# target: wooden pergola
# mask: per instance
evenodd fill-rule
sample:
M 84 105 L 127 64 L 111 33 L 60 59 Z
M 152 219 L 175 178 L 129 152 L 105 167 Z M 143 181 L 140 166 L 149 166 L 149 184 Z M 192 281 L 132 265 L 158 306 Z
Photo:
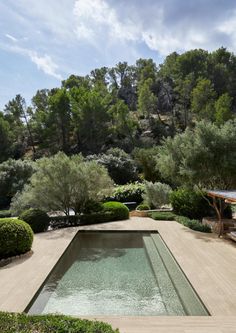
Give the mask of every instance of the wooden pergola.
M 207 195 L 212 198 L 213 203 L 212 205 L 215 209 L 218 217 L 219 229 L 219 238 L 223 233 L 223 223 L 222 219 L 223 211 L 225 207 L 225 204 L 236 204 L 236 190 L 218 190 L 220 191 L 213 190 L 209 190 L 205 192 L 207 193 Z M 217 204 L 217 199 L 219 204 L 218 206 Z

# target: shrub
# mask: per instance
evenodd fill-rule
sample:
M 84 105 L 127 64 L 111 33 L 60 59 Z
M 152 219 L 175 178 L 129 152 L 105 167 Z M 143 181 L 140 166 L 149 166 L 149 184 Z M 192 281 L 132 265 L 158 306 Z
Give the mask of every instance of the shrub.
M 183 216 L 176 216 L 176 221 L 193 230 L 202 232 L 211 233 L 211 228 L 207 225 L 205 225 L 199 222 L 199 220 L 192 219 L 192 220 L 187 217 Z
M 28 209 L 20 214 L 19 219 L 24 221 L 29 224 L 34 232 L 35 233 L 43 232 L 47 230 L 49 225 L 50 219 L 48 215 L 44 211 L 37 209 Z
M 117 186 L 110 197 L 107 199 L 109 200 L 121 202 L 135 202 L 138 204 L 142 202 L 143 200 L 142 196 L 144 192 L 144 184 L 142 183 L 134 182 L 136 183 L 132 183 L 125 185 L 121 186 Z
M 155 220 L 162 220 L 171 221 L 176 219 L 176 215 L 174 213 L 170 212 L 152 212 L 154 213 L 150 213 L 150 217 L 154 219 Z
M 103 210 L 103 207 L 101 203 L 99 202 L 97 202 L 93 200 L 88 200 L 85 204 L 83 208 L 83 213 L 88 214 L 95 212 L 98 212 Z
M 30 178 L 35 170 L 35 163 L 31 161 L 27 160 L 18 160 L 10 159 L 0 164 L 0 208 L 9 206 L 12 198 L 17 192 L 22 190 L 25 184 L 28 183 Z
M 170 195 L 170 201 L 175 213 L 179 215 L 188 217 L 194 219 L 199 219 L 205 216 L 208 216 L 212 214 L 212 211 L 207 201 L 204 199 L 200 193 L 187 189 L 180 189 L 173 191 Z
M 0 219 L 0 259 L 21 254 L 28 252 L 31 248 L 33 240 L 33 232 L 31 228 L 28 224 L 23 221 L 17 219 L 9 218 Z
M 138 205 L 136 209 L 137 210 L 150 210 L 150 206 L 147 204 L 143 203 L 139 205 Z
M 91 155 L 86 158 L 89 160 L 94 160 L 105 167 L 106 167 L 110 176 L 116 184 L 124 184 L 138 180 L 138 174 L 137 167 L 133 159 L 125 152 L 121 149 L 117 148 L 111 148 L 105 154 L 95 155 Z
M 160 180 L 161 178 L 160 174 L 156 167 L 156 158 L 158 151 L 158 147 L 154 147 L 152 148 L 135 148 L 133 152 L 132 153 L 134 156 L 134 158 L 137 163 L 140 170 L 143 174 L 143 176 L 145 180 L 154 182 Z
M 11 211 L 9 210 L 1 210 L 0 213 L 0 218 L 6 218 L 11 217 Z
M 0 312 L 0 327 L 2 333 L 11 333 L 15 332 L 20 333 L 49 333 L 68 333 L 66 332 L 75 333 L 119 333 L 118 329 L 114 330 L 109 324 L 101 322 L 82 319 L 74 318 L 68 316 L 60 315 L 43 315 L 31 316 L 24 314 L 8 313 Z
M 46 211 L 62 210 L 68 216 L 69 210 L 73 209 L 75 213 L 81 213 L 85 203 L 89 200 L 101 201 L 106 196 L 110 195 L 113 187 L 112 181 L 108 174 L 107 170 L 102 166 L 93 161 L 85 162 L 81 155 L 74 155 L 70 157 L 60 152 L 49 158 L 45 157 L 37 161 L 37 170 L 30 179 L 30 184 L 24 187 L 23 191 L 15 195 L 11 204 L 11 210 L 15 213 L 20 213 L 25 209 L 29 208 L 28 206 Z
M 149 182 L 145 182 L 145 191 L 143 197 L 144 200 L 152 207 L 157 208 L 167 204 L 169 204 L 169 197 L 172 190 L 170 186 L 166 184 L 158 182 L 156 183 Z
M 113 221 L 118 220 L 124 220 L 129 218 L 129 209 L 123 204 L 118 202 L 114 202 L 110 201 L 103 204 L 103 207 L 106 212 L 110 212 Z

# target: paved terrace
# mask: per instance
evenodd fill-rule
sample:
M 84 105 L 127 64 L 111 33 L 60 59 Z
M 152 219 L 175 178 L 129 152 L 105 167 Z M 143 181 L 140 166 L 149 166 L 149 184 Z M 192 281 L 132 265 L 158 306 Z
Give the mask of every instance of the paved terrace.
M 126 230 L 158 230 L 160 234 L 210 313 L 212 317 L 96 317 L 97 319 L 111 323 L 113 327 L 118 327 L 122 333 L 193 333 L 229 333 L 236 332 L 236 244 L 230 241 L 220 239 L 211 234 L 204 234 L 190 230 L 175 222 L 157 221 L 147 218 L 132 217 L 129 221 L 116 222 L 75 228 L 64 229 L 36 235 L 33 246 L 33 252 L 31 256 L 20 259 L 0 269 L 0 310 L 11 311 L 23 311 L 73 238 L 78 230 L 115 230 L 119 231 Z

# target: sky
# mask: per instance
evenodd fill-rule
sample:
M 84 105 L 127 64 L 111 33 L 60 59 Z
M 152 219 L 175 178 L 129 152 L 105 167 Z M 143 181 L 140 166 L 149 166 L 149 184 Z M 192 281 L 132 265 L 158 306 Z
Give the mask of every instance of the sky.
M 156 63 L 161 63 L 167 54 L 176 51 L 181 53 L 191 49 L 202 48 L 211 51 L 223 46 L 236 53 L 236 0 L 0 0 L 0 111 L 7 102 L 20 92 L 29 104 L 32 97 L 38 89 L 49 88 L 60 86 L 62 80 L 72 74 L 81 75 L 89 74 L 92 69 L 104 66 L 112 67 L 121 60 L 133 65 L 138 58 L 153 58 Z

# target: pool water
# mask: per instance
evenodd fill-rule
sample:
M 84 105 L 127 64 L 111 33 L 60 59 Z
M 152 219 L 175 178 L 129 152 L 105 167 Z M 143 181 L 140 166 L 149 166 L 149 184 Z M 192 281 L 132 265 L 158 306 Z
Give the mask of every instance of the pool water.
M 162 250 L 168 254 L 167 262 L 171 256 L 165 246 L 158 234 L 135 232 L 79 232 L 54 269 L 36 297 L 31 304 L 28 312 L 32 314 L 60 313 L 70 315 L 79 316 L 102 315 L 144 316 L 179 315 L 208 315 L 206 310 L 182 273 L 181 280 L 178 274 L 179 267 L 175 264 L 173 277 L 179 281 L 175 284 L 169 273 L 174 269 L 171 265 L 175 260 L 171 257 L 169 272 L 164 263 Z M 189 289 L 186 299 L 186 281 Z M 180 294 L 181 284 L 183 291 L 183 300 Z

